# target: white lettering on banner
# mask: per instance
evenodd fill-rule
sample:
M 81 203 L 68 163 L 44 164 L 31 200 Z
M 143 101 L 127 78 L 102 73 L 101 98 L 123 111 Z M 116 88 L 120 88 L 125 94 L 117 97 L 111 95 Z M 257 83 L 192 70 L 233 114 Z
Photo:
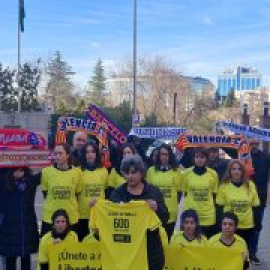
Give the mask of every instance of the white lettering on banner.
M 264 141 L 270 141 L 270 130 L 256 127 L 242 125 L 227 121 L 222 121 L 221 124 L 225 129 L 228 129 L 237 134 L 246 135 L 244 136 L 260 139 Z
M 1 144 L 5 145 L 10 142 L 22 142 L 27 143 L 28 140 L 27 135 L 16 134 L 8 135 L 7 135 L 3 133 L 1 133 L 0 136 L 0 144 L 3 143 Z
M 134 135 L 139 137 L 142 138 L 165 139 L 177 139 L 179 135 L 180 135 L 186 132 L 187 130 L 186 128 L 166 127 L 165 128 L 159 127 L 133 127 L 129 134 L 130 135 Z

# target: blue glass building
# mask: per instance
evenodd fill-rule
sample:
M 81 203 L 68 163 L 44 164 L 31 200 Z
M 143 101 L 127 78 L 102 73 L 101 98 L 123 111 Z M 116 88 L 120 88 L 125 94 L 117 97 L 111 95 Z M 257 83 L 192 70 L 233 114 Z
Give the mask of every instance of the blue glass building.
M 261 87 L 261 75 L 257 70 L 252 68 L 238 66 L 236 70 L 227 70 L 223 72 L 224 73 L 218 76 L 218 81 L 217 86 L 218 92 L 221 97 L 225 97 L 229 92 L 232 88 L 236 91 L 255 90 Z

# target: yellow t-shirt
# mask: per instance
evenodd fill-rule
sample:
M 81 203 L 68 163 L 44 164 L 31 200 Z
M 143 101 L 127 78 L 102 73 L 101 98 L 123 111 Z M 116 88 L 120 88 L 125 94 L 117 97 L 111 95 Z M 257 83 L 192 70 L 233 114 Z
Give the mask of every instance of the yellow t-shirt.
M 197 238 L 190 240 L 186 238 L 183 231 L 176 231 L 172 236 L 170 241 L 170 245 L 174 245 L 189 246 L 205 246 L 207 243 L 207 239 L 205 236 L 201 235 L 201 236 L 199 239 Z
M 182 175 L 180 171 L 181 170 L 172 170 L 172 169 L 166 172 L 158 171 L 156 170 L 154 166 L 148 169 L 146 178 L 148 183 L 150 183 L 158 187 L 161 191 L 163 195 L 165 202 L 166 205 L 168 209 L 170 216 L 168 223 L 175 222 L 177 218 L 178 202 L 178 198 L 177 193 L 181 191 L 181 181 Z
M 236 214 L 239 220 L 238 227 L 240 229 L 246 229 L 254 227 L 254 220 L 252 208 L 260 205 L 260 203 L 256 189 L 255 184 L 251 181 L 249 181 L 249 191 L 246 185 L 244 184 L 238 187 L 231 183 L 226 183 L 221 185 L 218 192 L 217 201 L 218 205 L 224 206 L 224 212 L 232 212 Z
M 193 168 L 190 168 L 184 171 L 183 176 L 181 188 L 184 193 L 186 193 L 186 197 L 184 203 L 184 210 L 193 209 L 197 212 L 199 217 L 200 225 L 204 226 L 208 226 L 216 224 L 216 214 L 214 201 L 213 194 L 216 194 L 218 189 L 218 177 L 217 173 L 213 170 L 207 167 L 207 171 L 202 175 L 198 175 L 193 172 Z
M 47 223 L 52 223 L 51 218 L 54 212 L 59 209 L 65 209 L 69 216 L 71 225 L 78 222 L 79 213 L 78 212 L 78 204 L 77 199 L 75 195 L 81 192 L 80 178 L 80 172 L 78 168 L 73 168 L 69 170 L 65 171 L 58 170 L 53 166 L 42 169 L 42 191 L 48 192 L 44 201 L 43 212 L 43 216 L 42 220 Z
M 166 231 L 163 226 L 160 226 L 159 229 L 159 233 L 161 240 L 164 251 L 167 246 L 168 248 L 169 243 L 168 238 Z
M 105 199 L 105 190 L 107 186 L 108 182 L 108 173 L 107 169 L 103 167 L 104 168 L 97 168 L 96 170 L 92 171 L 87 170 L 81 171 L 81 192 L 78 196 L 79 212 L 79 218 L 82 219 L 89 219 L 90 215 L 90 209 L 89 202 L 93 199 L 101 198 Z
M 228 248 L 239 251 L 243 253 L 248 253 L 247 245 L 244 239 L 237 235 L 236 234 L 234 235 L 235 239 L 233 243 L 229 246 L 222 242 L 221 239 L 221 233 L 218 233 L 210 238 L 208 241 L 208 246 L 211 247 L 215 247 Z
M 90 234 L 89 234 L 83 239 L 82 243 L 100 243 L 91 232 Z
M 90 221 L 90 225 L 93 229 L 97 228 L 99 231 L 102 255 L 102 269 L 105 270 L 148 270 L 146 234 L 147 229 L 154 230 L 160 226 L 160 221 L 153 210 L 152 211 L 147 203 L 143 201 L 134 201 L 124 204 L 117 204 L 109 201 L 105 201 L 100 199 L 95 206 L 91 210 Z
M 38 260 L 39 264 L 45 263 L 49 263 L 49 253 L 50 249 L 54 244 L 54 240 L 50 231 L 48 233 L 44 235 L 40 241 L 39 248 L 38 256 Z M 76 233 L 72 231 L 70 231 L 62 242 L 73 242 L 78 243 L 78 238 Z
M 113 168 L 110 173 L 109 175 L 108 184 L 109 187 L 116 188 L 125 183 L 127 181 L 124 178 L 124 177 L 117 173 L 117 171 Z

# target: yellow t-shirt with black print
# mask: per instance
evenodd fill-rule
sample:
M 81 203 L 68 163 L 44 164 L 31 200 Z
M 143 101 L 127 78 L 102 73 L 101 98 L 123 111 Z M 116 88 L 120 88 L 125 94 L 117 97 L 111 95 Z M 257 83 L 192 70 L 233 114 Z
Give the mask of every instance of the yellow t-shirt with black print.
M 161 223 L 154 211 L 150 209 L 149 205 L 144 201 L 134 201 L 124 204 L 119 204 L 108 201 L 98 200 L 95 207 L 91 208 L 90 225 L 92 229 L 98 229 L 100 238 L 102 257 L 102 269 L 107 270 L 121 270 L 125 269 L 134 270 L 148 270 L 147 253 L 147 246 L 146 235 L 147 229 L 154 230 L 158 228 Z
M 184 210 L 193 209 L 197 212 L 199 217 L 200 225 L 204 226 L 208 226 L 216 224 L 216 214 L 214 201 L 213 194 L 216 194 L 218 190 L 218 176 L 216 172 L 209 168 L 205 168 L 208 170 L 204 174 L 200 175 L 195 174 L 192 167 L 188 169 L 183 172 L 183 175 L 181 189 L 186 195 L 184 203 Z
M 40 241 L 39 247 L 38 258 L 38 263 L 41 264 L 49 263 L 49 253 L 50 249 L 54 244 L 54 239 L 51 232 L 49 232 L 43 236 Z M 72 231 L 70 231 L 62 242 L 65 243 L 78 243 L 78 238 L 76 233 Z
M 254 227 L 254 220 L 252 207 L 260 206 L 260 203 L 255 185 L 252 181 L 249 181 L 249 189 L 244 183 L 240 187 L 236 186 L 232 183 L 226 183 L 221 185 L 218 192 L 217 201 L 216 199 L 218 205 L 224 206 L 224 212 L 232 212 L 237 216 L 239 221 L 238 226 L 239 229 L 248 229 Z
M 148 183 L 149 183 L 158 187 L 162 193 L 167 207 L 170 215 L 168 223 L 175 222 L 177 218 L 178 202 L 178 194 L 181 190 L 181 184 L 182 174 L 179 169 L 175 170 L 172 169 L 165 172 L 163 172 L 158 170 L 153 166 L 148 169 L 146 178 Z
M 53 166 L 42 169 L 42 181 L 41 179 L 42 191 L 48 193 L 44 201 L 43 211 L 43 215 L 42 220 L 47 223 L 52 223 L 51 218 L 54 212 L 59 209 L 63 209 L 66 210 L 69 216 L 71 225 L 78 222 L 79 213 L 78 210 L 78 204 L 77 199 L 75 195 L 81 192 L 80 176 L 80 169 L 72 167 L 71 169 L 64 171 L 57 169 Z
M 86 170 L 82 170 L 81 173 L 81 192 L 78 196 L 79 212 L 79 218 L 82 219 L 89 219 L 90 215 L 90 208 L 89 203 L 92 199 L 96 199 L 100 198 L 105 199 L 105 190 L 108 184 L 108 172 L 106 168 L 98 168 L 92 171 Z

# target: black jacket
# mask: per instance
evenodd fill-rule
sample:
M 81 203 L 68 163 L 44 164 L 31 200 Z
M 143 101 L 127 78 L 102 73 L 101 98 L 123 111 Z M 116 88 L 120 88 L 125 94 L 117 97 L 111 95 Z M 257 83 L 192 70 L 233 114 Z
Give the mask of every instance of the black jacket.
M 40 184 L 40 177 L 34 177 L 34 176 L 25 180 L 26 188 L 25 190 L 15 187 L 10 192 L 6 187 L 6 181 L 4 178 L 0 179 L 1 198 L 0 203 L 0 214 L 2 217 L 2 221 L 0 224 L 0 254 L 8 257 L 29 255 L 37 252 L 39 242 L 39 238 L 36 215 L 34 205 L 36 191 L 36 187 Z
M 111 195 L 110 200 L 114 202 L 122 202 L 126 203 L 132 200 L 146 200 L 151 199 L 157 202 L 158 209 L 156 213 L 159 218 L 163 224 L 166 224 L 169 218 L 169 213 L 164 201 L 163 196 L 160 190 L 156 187 L 144 181 L 144 188 L 142 194 L 137 196 L 133 195 L 128 192 L 126 183 L 120 186 L 119 188 L 115 189 Z M 164 266 L 165 262 L 165 258 L 159 233 L 159 229 L 153 231 L 147 231 L 147 248 L 148 258 L 149 270 L 162 270 Z
M 266 205 L 267 197 L 267 188 L 269 175 L 270 165 L 270 156 L 262 151 L 258 150 L 258 152 L 256 153 L 252 151 L 251 153 L 253 168 L 254 166 L 254 174 L 253 179 L 256 186 L 257 190 L 261 203 L 262 207 Z

